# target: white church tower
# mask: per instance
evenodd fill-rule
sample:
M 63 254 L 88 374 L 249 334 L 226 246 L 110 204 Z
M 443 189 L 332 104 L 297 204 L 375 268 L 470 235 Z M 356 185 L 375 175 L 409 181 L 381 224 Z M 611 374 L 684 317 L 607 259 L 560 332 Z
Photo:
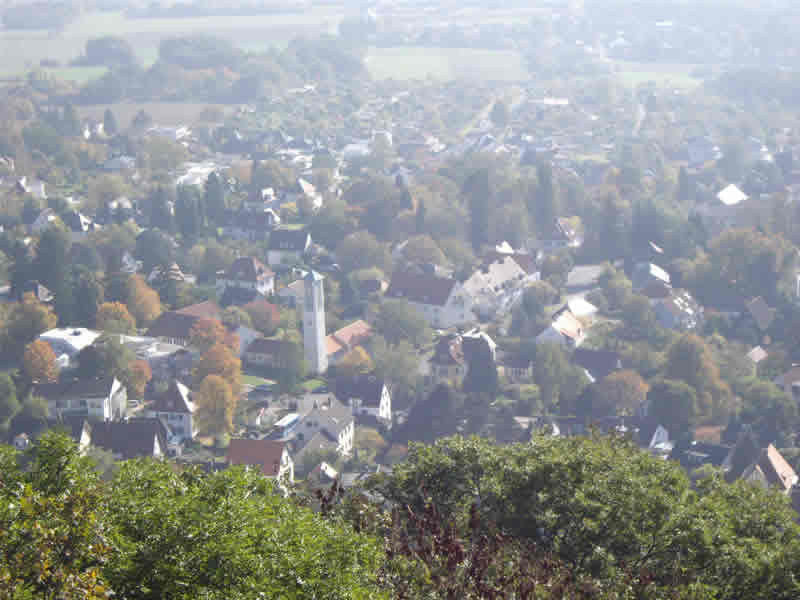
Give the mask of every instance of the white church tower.
M 311 270 L 304 278 L 304 300 L 303 321 L 304 355 L 311 373 L 316 374 L 323 374 L 328 369 L 326 338 L 323 283 L 324 277 Z

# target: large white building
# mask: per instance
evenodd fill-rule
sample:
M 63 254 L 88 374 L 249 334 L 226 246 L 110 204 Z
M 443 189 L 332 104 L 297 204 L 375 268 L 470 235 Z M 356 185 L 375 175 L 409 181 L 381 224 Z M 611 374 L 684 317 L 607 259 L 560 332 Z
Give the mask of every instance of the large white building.
M 327 371 L 328 366 L 325 324 L 324 292 L 323 288 L 324 277 L 313 271 L 309 271 L 304 278 L 303 332 L 304 340 L 304 355 L 312 373 L 321 374 Z

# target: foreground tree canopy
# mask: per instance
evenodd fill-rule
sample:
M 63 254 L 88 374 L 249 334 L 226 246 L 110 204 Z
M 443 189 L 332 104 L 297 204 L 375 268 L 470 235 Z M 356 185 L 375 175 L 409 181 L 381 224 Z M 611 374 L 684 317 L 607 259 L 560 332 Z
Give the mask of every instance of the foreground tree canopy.
M 106 482 L 95 465 L 64 436 L 49 432 L 26 455 L 0 446 L 0 598 L 159 598 L 412 599 L 483 599 L 630 598 L 700 600 L 800 597 L 800 532 L 786 498 L 745 483 L 730 485 L 714 476 L 693 487 L 677 465 L 650 457 L 620 438 L 535 438 L 533 443 L 498 447 L 478 438 L 444 438 L 432 446 L 412 445 L 408 460 L 387 477 L 373 479 L 368 486 L 384 497 L 379 504 L 357 491 L 339 495 L 335 489 L 318 497 L 318 512 L 308 509 L 308 497 L 286 497 L 256 470 L 239 467 L 208 475 L 194 468 L 178 472 L 168 463 L 146 460 L 128 461 Z

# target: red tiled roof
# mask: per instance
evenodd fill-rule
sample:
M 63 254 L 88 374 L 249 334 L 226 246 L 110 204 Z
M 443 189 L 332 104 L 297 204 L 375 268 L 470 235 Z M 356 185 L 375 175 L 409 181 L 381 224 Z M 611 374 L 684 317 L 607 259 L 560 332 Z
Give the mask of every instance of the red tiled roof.
M 243 465 L 260 466 L 263 474 L 268 477 L 275 477 L 279 474 L 281 458 L 287 443 L 279 441 L 271 440 L 230 439 L 227 455 L 227 459 L 230 465 Z
M 351 348 L 372 336 L 372 328 L 365 320 L 358 320 L 338 330 L 332 334 L 339 344 Z
M 394 274 L 386 294 L 387 297 L 396 298 L 403 298 L 421 304 L 444 306 L 457 282 L 451 278 L 446 278 L 424 273 L 417 273 L 410 271 L 401 271 Z
M 193 326 L 201 317 L 176 311 L 170 311 L 161 314 L 151 325 L 145 335 L 151 337 L 187 340 L 190 338 L 190 333 Z

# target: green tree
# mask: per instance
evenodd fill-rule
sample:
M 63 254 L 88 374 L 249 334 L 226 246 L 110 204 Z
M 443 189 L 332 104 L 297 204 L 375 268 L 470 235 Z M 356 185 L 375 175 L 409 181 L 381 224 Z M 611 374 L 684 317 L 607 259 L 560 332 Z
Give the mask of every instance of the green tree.
M 209 219 L 216 223 L 220 223 L 224 216 L 226 207 L 225 196 L 225 190 L 221 178 L 216 172 L 212 172 L 208 177 L 204 189 L 204 197 L 205 209 L 208 215 Z
M 507 104 L 501 100 L 497 100 L 494 104 L 490 113 L 490 118 L 494 125 L 499 128 L 503 128 L 508 125 L 510 118 L 510 111 Z
M 416 346 L 420 346 L 430 339 L 431 331 L 423 317 L 406 301 L 401 299 L 387 299 L 380 304 L 377 310 L 376 328 L 390 344 L 397 344 L 404 340 Z
M 18 413 L 21 407 L 17 397 L 16 387 L 12 378 L 7 372 L 0 374 L 0 432 L 2 432 L 9 420 Z
M 674 437 L 680 436 L 686 433 L 701 413 L 701 409 L 698 403 L 697 394 L 694 389 L 683 381 L 662 379 L 654 382 L 651 386 L 647 396 L 648 406 L 648 413 L 650 417 L 662 424 L 670 433 Z
M 541 397 L 545 406 L 552 410 L 558 407 L 559 402 L 559 389 L 570 371 L 570 366 L 562 349 L 559 345 L 552 343 L 543 343 L 537 345 L 535 349 L 535 359 L 533 365 L 533 377 L 541 392 Z
M 385 247 L 379 243 L 373 235 L 365 231 L 361 231 L 350 234 L 336 247 L 336 256 L 342 268 L 348 272 L 373 267 L 384 270 L 390 265 L 390 258 Z
M 491 189 L 489 181 L 489 169 L 483 169 L 476 172 L 468 178 L 464 185 L 464 192 L 469 201 L 470 225 L 470 238 L 473 249 L 477 252 L 489 242 L 490 222 L 490 207 Z
M 109 107 L 104 113 L 103 122 L 103 129 L 106 135 L 110 137 L 114 137 L 118 132 L 118 127 L 115 115 Z

